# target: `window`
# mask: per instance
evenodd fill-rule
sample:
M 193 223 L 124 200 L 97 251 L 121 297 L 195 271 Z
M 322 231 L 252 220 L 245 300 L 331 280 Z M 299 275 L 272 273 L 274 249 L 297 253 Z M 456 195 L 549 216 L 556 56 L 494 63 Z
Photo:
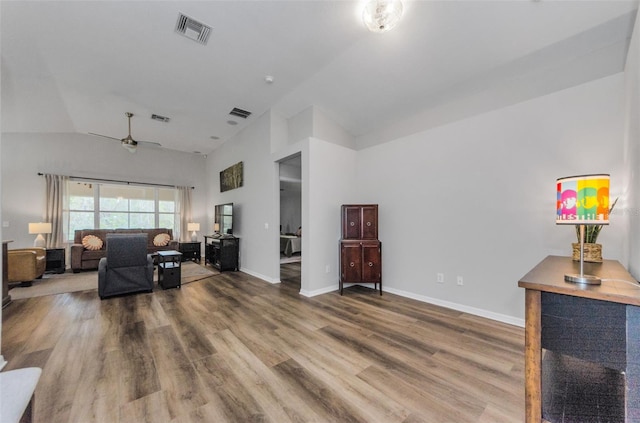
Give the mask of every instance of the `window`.
M 177 190 L 173 188 L 166 188 L 128 185 L 86 183 L 77 181 L 69 181 L 67 188 L 67 198 L 65 210 L 65 236 L 68 241 L 73 241 L 75 230 L 82 229 L 153 228 L 169 228 L 177 232 L 176 224 L 179 220 L 176 215 L 178 211 L 177 202 Z

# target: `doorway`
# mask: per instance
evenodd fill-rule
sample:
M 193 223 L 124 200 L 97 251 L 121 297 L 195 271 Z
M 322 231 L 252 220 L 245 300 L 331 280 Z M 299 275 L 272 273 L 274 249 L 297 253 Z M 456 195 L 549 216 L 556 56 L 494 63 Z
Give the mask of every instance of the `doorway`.
M 279 162 L 280 205 L 280 277 L 281 283 L 296 286 L 300 290 L 301 278 L 301 269 L 303 257 L 302 244 L 303 229 L 302 224 L 302 165 L 301 154 L 298 153 Z

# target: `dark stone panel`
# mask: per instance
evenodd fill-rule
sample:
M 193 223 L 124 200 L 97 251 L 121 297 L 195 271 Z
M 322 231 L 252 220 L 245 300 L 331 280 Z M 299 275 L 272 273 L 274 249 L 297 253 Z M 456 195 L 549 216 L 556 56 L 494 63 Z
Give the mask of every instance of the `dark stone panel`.
M 543 348 L 584 360 L 602 364 L 606 367 L 622 371 L 626 368 L 627 355 L 626 350 L 626 306 L 621 304 L 543 292 L 542 297 L 542 344 Z
M 594 363 L 550 351 L 545 351 L 542 366 L 543 404 L 543 417 L 550 422 L 555 423 L 577 422 L 581 423 L 598 422 L 625 422 L 625 373 L 605 367 Z

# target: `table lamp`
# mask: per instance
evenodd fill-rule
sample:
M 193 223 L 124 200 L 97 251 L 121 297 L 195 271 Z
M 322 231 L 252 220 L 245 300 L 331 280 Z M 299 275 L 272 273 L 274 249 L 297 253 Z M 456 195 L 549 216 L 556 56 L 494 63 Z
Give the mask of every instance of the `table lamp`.
M 215 233 L 219 233 L 220 229 L 220 224 L 218 223 L 214 223 L 214 231 Z
M 585 225 L 609 225 L 609 186 L 610 178 L 608 174 L 594 174 L 565 177 L 557 179 L 556 224 L 579 225 L 580 249 L 580 274 L 567 274 L 564 279 L 568 282 L 597 285 L 601 284 L 601 279 L 592 275 L 585 275 L 583 270 L 584 264 L 584 235 Z
M 188 231 L 192 231 L 191 237 L 191 241 L 194 242 L 198 241 L 197 240 L 197 234 L 196 232 L 200 230 L 200 226 L 199 223 L 188 223 L 187 228 Z
M 38 234 L 34 242 L 34 247 L 45 248 L 46 243 L 44 238 L 42 234 L 48 234 L 52 233 L 52 223 L 44 223 L 40 222 L 38 223 L 29 223 L 28 228 L 29 234 Z

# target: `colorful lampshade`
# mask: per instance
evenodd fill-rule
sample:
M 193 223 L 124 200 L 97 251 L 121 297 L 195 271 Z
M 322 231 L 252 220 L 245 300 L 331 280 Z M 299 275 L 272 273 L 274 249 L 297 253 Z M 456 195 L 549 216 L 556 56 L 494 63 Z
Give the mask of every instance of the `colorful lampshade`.
M 556 224 L 584 225 L 607 225 L 609 222 L 609 188 L 610 176 L 607 174 L 592 174 L 566 177 L 557 179 Z

